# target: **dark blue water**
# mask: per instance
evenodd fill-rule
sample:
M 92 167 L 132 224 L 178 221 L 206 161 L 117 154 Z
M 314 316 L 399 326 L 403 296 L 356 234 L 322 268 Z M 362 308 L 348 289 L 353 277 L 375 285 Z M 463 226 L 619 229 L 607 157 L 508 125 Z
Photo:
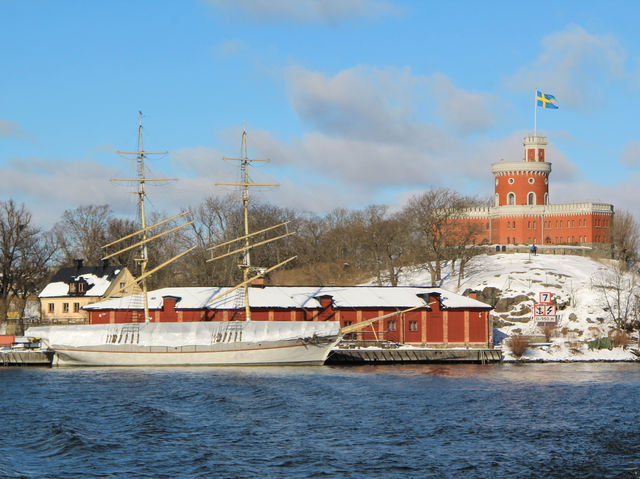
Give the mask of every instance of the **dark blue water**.
M 507 477 L 640 477 L 640 364 L 537 364 L 533 365 L 488 365 L 280 368 L 37 369 L 0 368 L 0 477 L 51 478 L 85 477 L 215 477 L 306 478 Z

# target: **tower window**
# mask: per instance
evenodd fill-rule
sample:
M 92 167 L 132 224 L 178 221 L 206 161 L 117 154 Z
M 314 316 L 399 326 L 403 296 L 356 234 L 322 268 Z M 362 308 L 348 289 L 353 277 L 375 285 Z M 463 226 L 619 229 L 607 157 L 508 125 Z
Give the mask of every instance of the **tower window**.
M 510 205 L 514 205 L 516 204 L 516 200 L 515 193 L 511 192 L 510 192 L 507 197 L 507 204 Z
M 535 183 L 535 179 L 532 177 L 531 176 L 528 180 L 529 185 L 530 184 L 534 184 Z
M 533 205 L 536 203 L 536 199 L 535 194 L 536 193 L 530 192 L 527 197 L 527 204 L 529 205 Z
M 515 182 L 514 178 L 509 178 L 508 181 L 509 184 L 514 184 L 514 180 Z

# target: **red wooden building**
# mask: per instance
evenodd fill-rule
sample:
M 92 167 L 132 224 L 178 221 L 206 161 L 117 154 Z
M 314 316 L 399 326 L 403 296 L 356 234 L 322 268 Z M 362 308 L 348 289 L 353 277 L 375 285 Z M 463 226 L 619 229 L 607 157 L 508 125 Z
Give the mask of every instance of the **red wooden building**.
M 291 287 L 268 286 L 250 288 L 251 321 L 339 321 L 343 327 L 398 311 L 415 307 L 419 308 L 377 322 L 356 333 L 357 340 L 390 340 L 403 343 L 439 347 L 488 347 L 492 342 L 492 325 L 489 313 L 492 308 L 485 303 L 438 288 L 394 287 Z M 211 302 L 228 288 L 165 288 L 148 293 L 150 316 L 155 322 L 194 321 L 224 321 L 245 320 L 243 293 L 234 292 Z M 143 322 L 142 294 L 93 303 L 85 308 L 89 311 L 90 324 Z

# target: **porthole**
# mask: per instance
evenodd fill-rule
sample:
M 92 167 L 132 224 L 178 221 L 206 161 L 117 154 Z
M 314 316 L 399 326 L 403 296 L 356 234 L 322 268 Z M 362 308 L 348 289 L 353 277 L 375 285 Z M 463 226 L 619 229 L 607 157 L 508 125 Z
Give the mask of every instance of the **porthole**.
M 508 181 L 509 184 L 513 184 L 514 183 L 514 179 L 513 178 L 509 178 Z
M 533 184 L 532 185 L 535 183 L 535 179 L 532 177 L 531 176 L 528 180 L 529 184 Z

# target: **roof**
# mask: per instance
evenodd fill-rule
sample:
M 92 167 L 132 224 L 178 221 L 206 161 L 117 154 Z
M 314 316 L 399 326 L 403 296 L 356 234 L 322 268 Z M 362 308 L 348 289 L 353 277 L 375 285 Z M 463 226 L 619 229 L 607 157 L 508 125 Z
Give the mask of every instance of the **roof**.
M 440 295 L 442 309 L 491 309 L 491 305 L 439 288 L 407 287 L 380 287 L 366 286 L 344 287 L 295 287 L 268 286 L 251 288 L 249 294 L 249 304 L 251 308 L 306 309 L 321 309 L 320 296 L 331 296 L 334 308 L 409 308 L 425 304 L 430 293 Z M 166 296 L 180 298 L 176 302 L 175 309 L 237 309 L 238 295 L 243 294 L 241 289 L 234 291 L 210 304 L 211 300 L 232 289 L 227 287 L 181 287 L 179 288 L 164 288 L 148 292 L 148 304 L 150 309 L 160 309 Z M 95 303 L 84 307 L 89 310 L 143 309 L 143 294 L 137 294 Z
M 51 281 L 42 291 L 39 295 L 40 298 L 62 297 L 69 296 L 69 283 L 83 279 L 87 282 L 88 287 L 83 297 L 99 297 L 103 296 L 110 285 L 124 267 L 120 266 L 106 266 L 95 266 L 69 267 L 62 268 L 56 272 Z

